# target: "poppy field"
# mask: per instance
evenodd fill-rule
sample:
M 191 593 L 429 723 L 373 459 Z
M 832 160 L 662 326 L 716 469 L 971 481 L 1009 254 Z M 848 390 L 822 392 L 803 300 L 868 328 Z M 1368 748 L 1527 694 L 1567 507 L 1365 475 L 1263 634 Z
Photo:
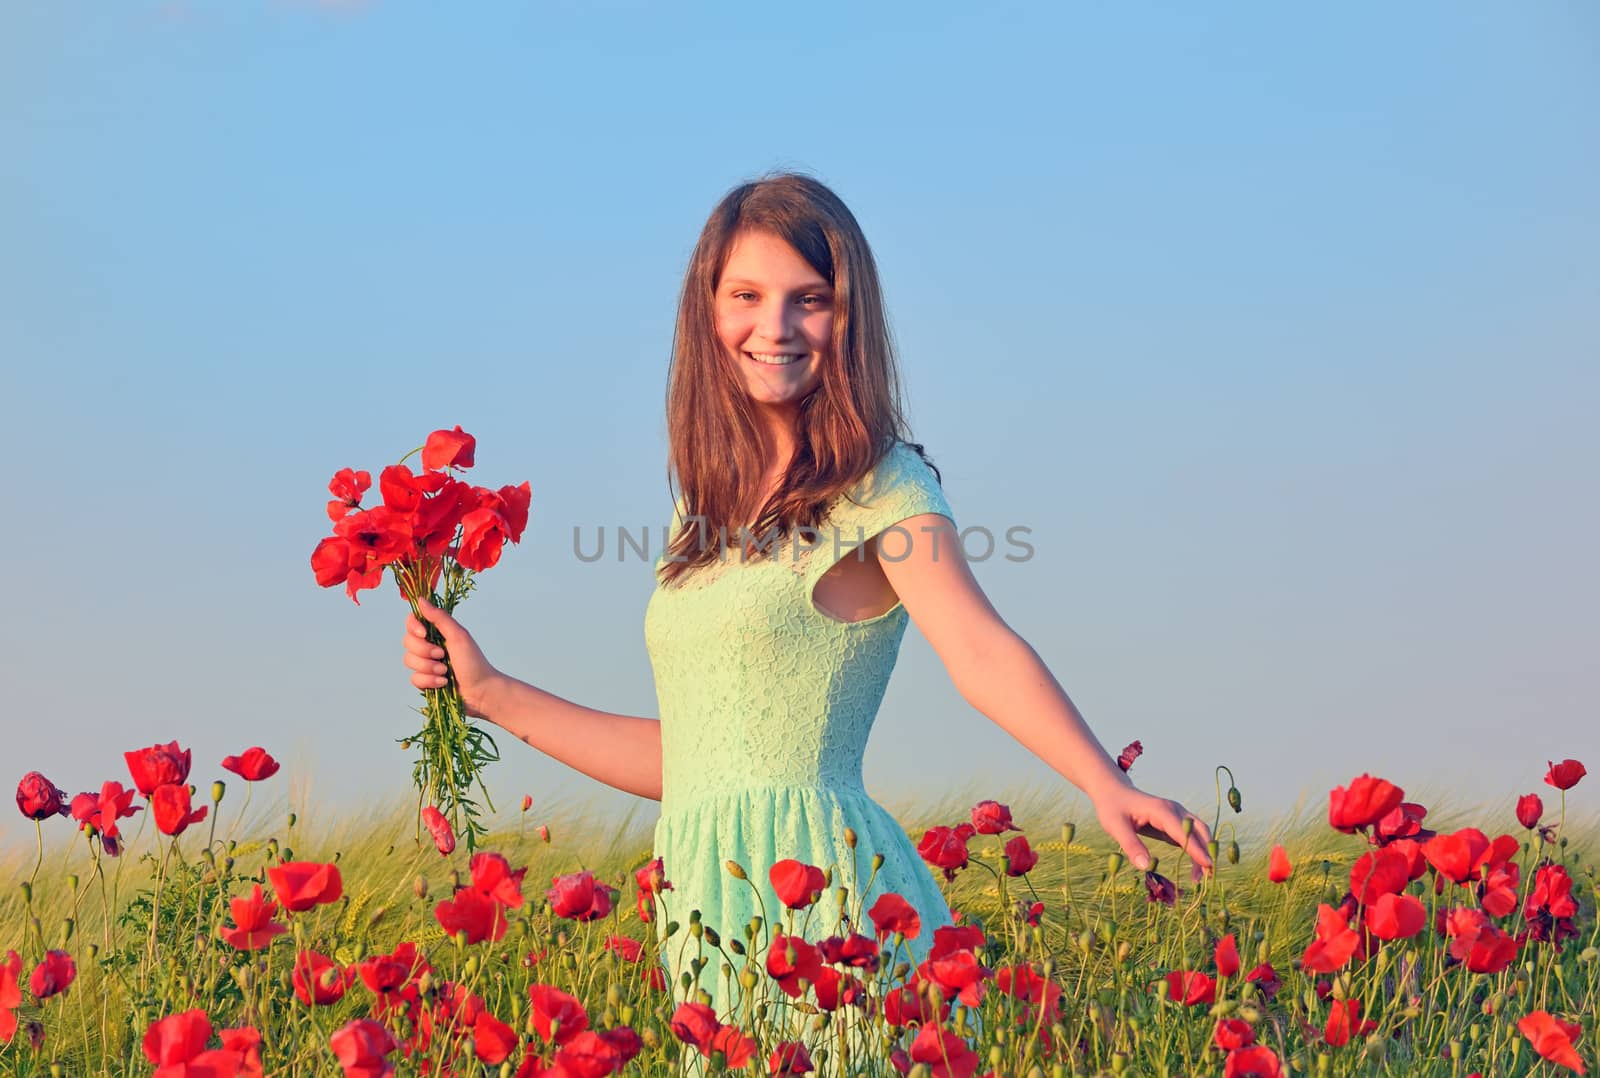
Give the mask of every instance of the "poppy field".
M 673 866 L 652 857 L 647 835 L 580 834 L 524 796 L 520 810 L 484 820 L 483 842 L 458 851 L 448 821 L 404 813 L 323 832 L 276 808 L 279 763 L 257 746 L 206 769 L 173 741 L 126 752 L 128 772 L 73 796 L 38 771 L 20 778 L 16 805 L 38 830 L 37 848 L 8 850 L 2 863 L 15 878 L 0 895 L 0 1075 L 80 1076 L 505 1075 L 592 1078 L 624 1073 L 898 1074 L 919 1078 L 1063 1078 L 1068 1075 L 1439 1075 L 1584 1074 L 1594 1063 L 1600 981 L 1592 823 L 1568 830 L 1586 791 L 1582 762 L 1550 762 L 1541 787 L 1447 824 L 1389 780 L 1364 773 L 1330 792 L 1313 826 L 1249 827 L 1237 789 L 1218 790 L 1216 874 L 1195 885 L 1170 846 L 1150 871 L 1136 871 L 1089 826 L 1022 815 L 996 799 L 952 808 L 908 831 L 957 916 L 933 935 L 927 960 L 913 965 L 905 944 L 923 931 L 917 912 L 893 893 L 863 904 L 851 882 L 871 875 L 874 850 L 843 866 L 727 864 L 730 887 L 763 873 L 786 908 L 743 926 L 710 926 L 674 901 Z M 713 1009 L 666 980 L 656 934 L 690 954 L 727 1009 Z

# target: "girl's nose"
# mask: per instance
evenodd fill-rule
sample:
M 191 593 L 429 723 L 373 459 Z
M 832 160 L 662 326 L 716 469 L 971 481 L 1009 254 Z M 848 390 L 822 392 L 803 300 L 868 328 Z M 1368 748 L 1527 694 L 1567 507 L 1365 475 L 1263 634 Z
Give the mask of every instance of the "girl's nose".
M 769 341 L 774 344 L 783 343 L 789 339 L 792 331 L 792 313 L 788 305 L 780 300 L 766 304 L 758 321 L 758 331 Z

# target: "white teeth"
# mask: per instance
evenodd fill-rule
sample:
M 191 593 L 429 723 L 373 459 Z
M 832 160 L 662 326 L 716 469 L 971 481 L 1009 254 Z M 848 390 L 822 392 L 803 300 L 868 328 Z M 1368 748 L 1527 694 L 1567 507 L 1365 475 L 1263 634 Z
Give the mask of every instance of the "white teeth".
M 746 355 L 758 362 L 769 365 L 787 365 L 805 358 L 801 355 L 776 353 L 759 353 L 747 352 Z

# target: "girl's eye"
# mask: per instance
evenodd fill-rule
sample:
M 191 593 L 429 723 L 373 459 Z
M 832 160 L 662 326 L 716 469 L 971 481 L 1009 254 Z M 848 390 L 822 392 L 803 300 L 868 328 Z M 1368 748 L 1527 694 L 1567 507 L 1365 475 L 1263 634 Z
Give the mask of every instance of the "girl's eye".
M 808 295 L 802 298 L 802 302 L 810 301 L 815 305 L 820 305 L 827 302 L 827 298 L 819 295 Z

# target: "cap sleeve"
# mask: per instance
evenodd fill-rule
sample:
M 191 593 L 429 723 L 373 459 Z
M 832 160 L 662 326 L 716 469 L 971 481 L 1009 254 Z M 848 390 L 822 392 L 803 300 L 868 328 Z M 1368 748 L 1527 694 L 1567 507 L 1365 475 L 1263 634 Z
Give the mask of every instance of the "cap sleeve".
M 837 500 L 815 539 L 817 550 L 805 560 L 804 575 L 814 580 L 843 557 L 849 557 L 869 540 L 911 518 L 926 514 L 942 515 L 955 525 L 954 513 L 932 469 L 915 451 L 903 443 L 896 443 L 872 471 Z M 907 550 L 913 545 L 929 541 L 929 537 L 912 529 L 902 529 L 905 534 L 890 541 L 895 552 Z

